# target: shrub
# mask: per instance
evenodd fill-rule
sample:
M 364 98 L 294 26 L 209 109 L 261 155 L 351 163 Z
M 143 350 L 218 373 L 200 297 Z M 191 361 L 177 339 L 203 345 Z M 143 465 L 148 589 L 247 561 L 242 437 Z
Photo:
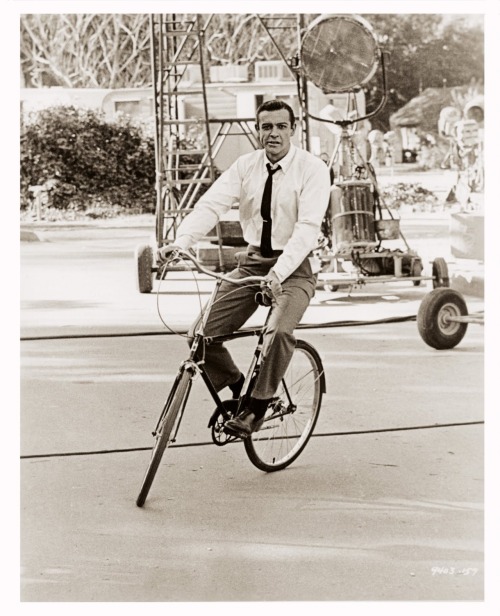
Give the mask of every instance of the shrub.
M 431 191 L 422 186 L 420 183 L 408 183 L 401 182 L 385 187 L 382 191 L 381 196 L 383 204 L 390 209 L 400 209 L 401 205 L 411 206 L 413 211 L 432 211 L 439 203 L 438 197 Z
M 154 140 L 136 123 L 124 116 L 112 122 L 106 121 L 102 113 L 70 106 L 58 106 L 33 113 L 25 119 L 21 134 L 21 208 L 27 208 L 32 202 L 34 186 L 43 186 L 47 193 L 50 207 L 60 209 L 125 208 L 130 211 L 153 212 L 155 205 L 155 169 Z

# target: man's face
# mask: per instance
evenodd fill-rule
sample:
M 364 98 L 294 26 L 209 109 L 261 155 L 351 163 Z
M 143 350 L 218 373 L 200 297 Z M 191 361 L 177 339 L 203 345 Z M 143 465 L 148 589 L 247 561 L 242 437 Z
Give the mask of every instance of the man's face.
M 258 131 L 259 139 L 265 150 L 268 158 L 273 163 L 275 163 L 284 157 L 289 151 L 291 138 L 294 133 L 295 127 L 291 122 L 289 112 L 285 109 L 271 111 L 263 111 L 259 114 L 257 127 Z

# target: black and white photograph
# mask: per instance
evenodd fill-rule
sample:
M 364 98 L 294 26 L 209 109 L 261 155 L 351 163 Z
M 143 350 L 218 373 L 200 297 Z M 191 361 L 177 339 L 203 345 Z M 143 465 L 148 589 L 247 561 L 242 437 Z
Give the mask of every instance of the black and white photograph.
M 3 319 L 6 396 L 6 470 L 16 468 L 6 490 L 15 496 L 4 567 L 8 572 L 9 612 L 29 610 L 137 610 L 314 610 L 347 614 L 497 614 L 500 606 L 498 587 L 497 412 L 494 405 L 496 264 L 498 128 L 495 42 L 500 17 L 488 2 L 224 2 L 132 1 L 40 2 L 9 1 L 2 39 L 7 68 L 5 175 L 9 215 L 3 230 L 10 303 Z

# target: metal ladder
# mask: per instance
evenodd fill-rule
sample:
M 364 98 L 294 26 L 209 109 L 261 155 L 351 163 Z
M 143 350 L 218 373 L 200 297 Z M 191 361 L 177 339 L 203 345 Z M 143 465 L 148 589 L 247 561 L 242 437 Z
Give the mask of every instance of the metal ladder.
M 184 16 L 153 14 L 150 18 L 151 54 L 155 124 L 156 210 L 156 239 L 159 248 L 174 239 L 178 226 L 203 185 L 212 183 L 214 178 L 214 165 L 207 102 L 204 51 L 204 35 L 213 15 L 198 15 Z M 203 106 L 203 117 L 185 117 L 183 97 L 201 95 Z M 189 67 L 198 67 L 199 79 L 195 87 L 188 81 Z
M 216 172 L 215 159 L 225 140 L 233 136 L 245 136 L 255 149 L 261 146 L 251 126 L 255 118 L 230 118 L 218 119 L 209 117 L 206 82 L 205 35 L 214 14 L 175 15 L 151 14 L 150 19 L 151 59 L 155 124 L 156 212 L 156 240 L 158 248 L 175 240 L 178 227 L 202 194 L 204 186 L 213 183 Z M 288 30 L 296 39 L 298 48 L 302 23 L 302 16 L 288 15 L 255 15 L 266 32 L 277 52 L 297 79 L 300 94 L 299 123 L 301 145 L 307 149 L 309 137 L 308 119 L 303 110 L 307 95 L 307 83 L 296 70 L 295 62 L 299 62 L 299 57 L 286 59 L 272 33 L 281 30 Z M 227 264 L 224 255 L 224 237 L 223 222 L 216 225 L 215 234 L 206 238 L 218 248 L 218 270 L 225 271 Z M 186 117 L 185 97 L 201 100 L 196 117 Z M 196 82 L 188 80 L 191 66 L 197 69 L 199 78 Z

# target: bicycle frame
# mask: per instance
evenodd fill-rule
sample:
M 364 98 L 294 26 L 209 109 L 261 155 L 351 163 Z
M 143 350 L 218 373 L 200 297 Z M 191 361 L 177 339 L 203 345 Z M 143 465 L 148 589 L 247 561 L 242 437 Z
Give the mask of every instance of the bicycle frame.
M 262 327 L 239 331 L 217 336 L 204 336 L 204 330 L 222 282 L 230 280 L 236 284 L 242 284 L 240 279 L 231 279 L 226 276 L 217 275 L 215 286 L 207 303 L 201 314 L 201 318 L 194 333 L 188 358 L 182 362 L 175 379 L 166 403 L 153 432 L 153 436 L 156 436 L 164 415 L 169 406 L 182 375 L 186 371 L 190 373 L 189 385 L 184 398 L 183 403 L 177 418 L 171 442 L 175 442 L 195 375 L 200 374 L 212 398 L 216 404 L 216 408 L 210 419 L 208 427 L 212 426 L 218 413 L 226 414 L 223 403 L 216 389 L 204 368 L 204 358 L 197 358 L 197 353 L 203 345 L 223 342 L 242 337 L 258 335 L 258 340 L 242 389 L 237 408 L 238 412 L 247 400 L 259 368 L 262 357 L 265 329 L 271 313 L 269 309 L 265 322 Z M 247 280 L 256 279 L 261 277 L 248 277 Z
M 163 418 L 164 412 L 168 408 L 182 374 L 186 371 L 190 372 L 190 379 L 183 403 L 178 415 L 171 442 L 175 442 L 185 409 L 195 374 L 200 374 L 216 406 L 215 410 L 211 416 L 207 427 L 212 427 L 218 415 L 222 414 L 227 420 L 229 417 L 224 404 L 205 369 L 203 359 L 199 360 L 195 356 L 200 345 L 204 343 L 209 344 L 228 341 L 245 337 L 258 336 L 258 340 L 247 372 L 239 399 L 234 399 L 236 406 L 235 410 L 236 414 L 243 408 L 247 402 L 259 371 L 263 355 L 264 337 L 266 326 L 272 310 L 269 310 L 264 326 L 245 330 L 241 330 L 228 334 L 208 337 L 204 336 L 200 328 L 195 335 L 189 357 L 182 362 L 171 390 L 166 404 L 158 420 L 153 436 L 155 436 Z M 275 411 L 266 421 L 272 420 L 289 413 L 294 407 L 292 400 L 284 382 L 283 384 L 288 400 L 287 409 Z M 324 392 L 324 377 L 323 372 L 320 377 L 322 391 Z M 236 438 L 228 438 L 226 442 L 237 440 Z
M 205 336 L 204 332 L 212 308 L 224 280 L 239 285 L 261 283 L 264 279 L 258 275 L 236 279 L 206 270 L 189 253 L 179 250 L 173 258 L 183 254 L 190 259 L 198 270 L 218 279 L 192 335 L 191 346 L 188 358 L 182 362 L 152 435 L 156 439 L 136 503 L 141 508 L 145 503 L 166 447 L 175 441 L 186 408 L 194 377 L 199 373 L 217 406 L 209 421 L 213 443 L 220 446 L 241 439 L 225 431 L 226 422 L 234 417 L 247 403 L 266 353 L 266 345 L 269 341 L 266 332 L 271 309 L 262 327 L 243 329 L 223 335 Z M 258 468 L 266 472 L 281 470 L 293 462 L 304 449 L 314 429 L 321 405 L 321 398 L 325 391 L 325 380 L 323 366 L 315 349 L 307 342 L 298 339 L 294 357 L 298 357 L 294 370 L 290 372 L 291 378 L 283 377 L 280 387 L 268 406 L 269 414 L 264 418 L 266 435 L 255 439 L 250 437 L 243 440 L 245 450 L 251 462 Z M 214 344 L 257 334 L 258 340 L 244 382 L 240 396 L 236 399 L 222 400 L 205 369 L 203 349 L 203 344 Z M 264 304 L 265 291 L 256 294 L 257 303 Z

